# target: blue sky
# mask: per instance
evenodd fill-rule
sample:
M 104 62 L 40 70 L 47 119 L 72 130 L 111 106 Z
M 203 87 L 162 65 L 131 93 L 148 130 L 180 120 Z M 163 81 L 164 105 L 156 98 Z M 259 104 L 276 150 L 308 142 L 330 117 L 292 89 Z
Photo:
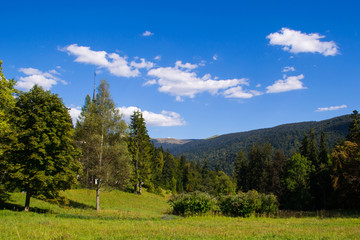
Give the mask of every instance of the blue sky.
M 1 5 L 2 18 L 0 32 L 0 58 L 3 62 L 5 77 L 18 79 L 18 88 L 26 91 L 36 83 L 58 94 L 71 110 L 71 114 L 75 118 L 84 102 L 85 96 L 93 91 L 94 71 L 97 81 L 104 78 L 109 82 L 112 96 L 117 106 L 127 120 L 130 113 L 137 107 L 143 111 L 151 137 L 205 138 L 218 134 L 245 131 L 295 122 L 321 120 L 349 113 L 359 108 L 360 70 L 360 3 L 356 1 L 255 1 L 246 4 L 241 1 L 99 1 L 15 1 L 4 1 Z

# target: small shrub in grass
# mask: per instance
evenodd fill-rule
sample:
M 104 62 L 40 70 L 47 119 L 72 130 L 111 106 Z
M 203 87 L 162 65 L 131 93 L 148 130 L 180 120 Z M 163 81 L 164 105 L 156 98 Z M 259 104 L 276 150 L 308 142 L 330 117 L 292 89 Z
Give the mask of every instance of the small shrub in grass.
M 246 193 L 240 192 L 236 195 L 229 195 L 220 197 L 218 204 L 221 211 L 224 215 L 234 216 L 249 217 L 251 214 L 256 213 L 262 214 L 265 213 L 275 213 L 278 209 L 278 201 L 274 195 L 267 195 L 258 193 L 255 189 Z
M 169 202 L 173 209 L 173 214 L 186 216 L 193 215 L 201 215 L 210 212 L 215 212 L 218 210 L 217 203 L 216 199 L 210 195 L 206 193 L 198 192 L 191 192 L 193 193 L 173 195 L 170 199 Z

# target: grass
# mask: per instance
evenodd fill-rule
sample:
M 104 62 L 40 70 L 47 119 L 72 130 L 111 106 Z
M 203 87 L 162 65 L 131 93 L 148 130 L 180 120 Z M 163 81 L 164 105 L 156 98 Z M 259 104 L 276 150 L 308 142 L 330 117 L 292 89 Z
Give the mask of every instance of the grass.
M 25 212 L 5 209 L 0 211 L 0 239 L 360 239 L 360 219 L 356 216 L 349 216 L 321 217 L 327 214 L 305 214 L 307 217 L 292 217 L 288 212 L 284 215 L 291 217 L 280 217 L 272 218 L 262 217 L 236 218 L 220 216 L 202 216 L 185 218 L 169 215 L 169 207 L 166 197 L 157 196 L 146 192 L 141 196 L 118 191 L 102 192 L 100 200 L 102 209 L 98 214 L 94 208 L 95 192 L 88 190 L 71 190 L 63 193 L 70 201 L 67 206 L 60 206 L 35 199 L 31 199 L 31 205 L 39 212 Z M 19 210 L 25 199 L 25 193 L 14 193 L 8 206 L 12 206 Z

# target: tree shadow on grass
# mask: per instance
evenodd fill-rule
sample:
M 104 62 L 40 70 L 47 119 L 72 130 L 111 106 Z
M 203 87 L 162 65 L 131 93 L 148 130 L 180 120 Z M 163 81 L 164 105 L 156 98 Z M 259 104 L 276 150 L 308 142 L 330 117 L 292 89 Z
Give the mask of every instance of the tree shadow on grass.
M 7 210 L 19 212 L 24 211 L 24 206 L 22 205 L 6 202 L 0 202 L 0 209 L 3 210 Z M 51 210 L 47 209 L 43 209 L 36 207 L 30 207 L 29 211 L 32 212 L 45 214 L 46 213 L 51 213 Z
M 72 199 L 67 199 L 68 201 L 68 203 L 62 206 L 64 206 L 73 208 L 82 209 L 90 209 L 94 210 L 97 209 L 93 206 L 88 205 L 86 204 L 71 200 Z

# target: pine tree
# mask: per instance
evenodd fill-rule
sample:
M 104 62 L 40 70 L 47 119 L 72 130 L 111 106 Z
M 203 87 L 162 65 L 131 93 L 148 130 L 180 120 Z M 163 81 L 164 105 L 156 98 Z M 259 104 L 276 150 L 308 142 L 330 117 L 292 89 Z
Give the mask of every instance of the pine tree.
M 319 168 L 317 172 L 317 177 L 319 188 L 319 192 L 317 202 L 317 208 L 324 209 L 328 208 L 329 203 L 328 202 L 329 196 L 330 196 L 332 192 L 331 181 L 331 165 L 332 165 L 328 151 L 326 141 L 326 136 L 324 132 L 322 130 L 320 142 L 319 163 Z
M 236 191 L 241 191 L 245 192 L 249 190 L 247 184 L 247 180 L 248 176 L 247 175 L 248 167 L 248 163 L 244 152 L 242 150 L 238 153 L 235 165 L 235 170 L 236 186 Z
M 97 90 L 96 98 L 91 101 L 90 96 L 86 97 L 84 106 L 78 122 L 76 126 L 76 139 L 78 144 L 82 150 L 82 154 L 81 161 L 84 167 L 84 173 L 83 182 L 86 186 L 95 184 L 96 188 L 96 209 L 100 210 L 100 190 L 104 185 L 112 186 L 121 189 L 125 188 L 129 185 L 132 170 L 131 167 L 131 158 L 126 143 L 127 127 L 119 112 L 115 107 L 114 103 L 110 96 L 109 85 L 105 80 L 102 80 Z
M 130 132 L 128 142 L 129 151 L 132 157 L 133 169 L 134 167 L 133 181 L 135 182 L 134 191 L 137 194 L 141 194 L 142 189 L 142 185 L 147 183 L 150 179 L 151 175 L 151 169 L 150 165 L 151 155 L 151 148 L 152 150 L 150 139 L 148 132 L 146 128 L 146 124 L 142 114 L 140 111 L 135 111 L 131 117 Z
M 360 116 L 357 110 L 354 110 L 351 116 L 352 120 L 352 123 L 350 124 L 349 133 L 347 137 L 347 140 L 353 142 L 358 143 L 356 144 L 360 145 Z
M 17 167 L 9 174 L 11 181 L 19 190 L 26 191 L 25 211 L 29 211 L 30 202 L 30 198 L 34 196 L 50 198 L 57 198 L 60 190 L 64 190 L 70 188 L 72 184 L 76 182 L 76 177 L 79 173 L 81 166 L 77 160 L 78 152 L 75 148 L 72 140 L 73 134 L 73 130 L 72 121 L 67 109 L 60 98 L 56 95 L 44 90 L 36 85 L 29 92 L 20 94 L 15 106 L 14 115 L 14 122 L 19 130 L 17 136 L 18 141 L 11 153 L 11 157 L 12 164 Z

